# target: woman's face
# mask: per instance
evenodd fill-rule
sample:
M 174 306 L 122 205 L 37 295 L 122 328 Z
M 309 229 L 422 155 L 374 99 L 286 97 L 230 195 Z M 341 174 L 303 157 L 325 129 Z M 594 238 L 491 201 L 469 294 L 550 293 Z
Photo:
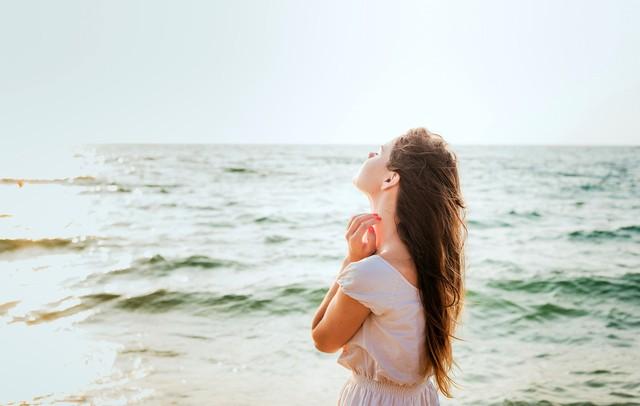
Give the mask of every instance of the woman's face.
M 357 174 L 353 177 L 352 182 L 357 188 L 366 194 L 371 195 L 375 195 L 381 190 L 384 181 L 391 173 L 386 167 L 393 146 L 396 139 L 396 137 L 388 142 L 379 146 L 377 150 L 369 152 L 367 157 L 360 168 Z

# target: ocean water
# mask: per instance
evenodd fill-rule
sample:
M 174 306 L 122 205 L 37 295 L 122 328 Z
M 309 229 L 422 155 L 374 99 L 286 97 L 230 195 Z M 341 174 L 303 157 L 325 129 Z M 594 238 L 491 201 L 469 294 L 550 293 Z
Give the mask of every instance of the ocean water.
M 350 215 L 370 210 L 366 199 L 350 182 L 372 146 L 208 145 L 89 145 L 4 155 L 0 167 L 0 404 L 66 402 L 105 404 L 333 405 L 349 372 L 335 362 L 339 355 L 316 352 L 309 333 L 313 315 L 338 271 L 347 248 L 343 236 Z M 444 405 L 640 405 L 640 147 L 453 146 L 459 158 L 463 193 L 468 204 L 467 275 L 467 302 L 454 347 L 456 358 L 454 399 L 441 398 Z

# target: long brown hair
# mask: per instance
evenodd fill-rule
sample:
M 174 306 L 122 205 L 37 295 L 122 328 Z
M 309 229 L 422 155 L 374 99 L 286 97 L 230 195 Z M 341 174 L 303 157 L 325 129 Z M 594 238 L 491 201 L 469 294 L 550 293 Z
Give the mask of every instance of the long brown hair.
M 452 366 L 457 364 L 453 357 L 451 338 L 460 339 L 453 335 L 464 304 L 464 285 L 465 263 L 463 246 L 468 233 L 465 222 L 466 208 L 461 192 L 457 166 L 457 157 L 442 137 L 420 126 L 412 129 L 395 140 L 386 169 L 399 173 L 400 177 L 396 208 L 396 224 L 399 237 L 407 247 L 417 268 L 420 297 L 425 313 L 425 338 L 427 369 L 424 374 L 432 374 L 440 391 L 447 397 L 452 398 L 450 385 L 459 386 L 449 375 Z

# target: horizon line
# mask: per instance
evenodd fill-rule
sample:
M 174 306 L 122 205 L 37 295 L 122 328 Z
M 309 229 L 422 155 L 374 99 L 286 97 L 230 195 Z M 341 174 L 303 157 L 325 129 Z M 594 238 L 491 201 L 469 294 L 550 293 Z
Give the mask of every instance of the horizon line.
M 85 143 L 67 144 L 76 146 L 85 145 L 89 146 L 110 145 L 208 145 L 237 146 L 272 146 L 276 145 L 289 146 L 366 146 L 377 145 L 377 142 L 367 143 L 302 143 L 282 142 L 258 143 L 208 142 L 94 142 L 90 143 Z M 527 143 L 485 143 L 481 144 L 473 143 L 447 143 L 451 146 L 512 146 L 517 147 L 521 146 L 534 147 L 550 146 L 565 147 L 635 147 L 640 146 L 640 143 L 613 144 L 595 143 L 588 144 L 554 143 L 539 144 Z

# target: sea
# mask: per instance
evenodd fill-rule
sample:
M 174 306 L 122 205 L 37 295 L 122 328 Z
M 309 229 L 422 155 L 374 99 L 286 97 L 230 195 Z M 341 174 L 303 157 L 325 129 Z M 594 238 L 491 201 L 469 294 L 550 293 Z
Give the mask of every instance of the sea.
M 87 144 L 0 152 L 0 404 L 301 405 L 333 405 L 350 372 L 336 362 L 339 353 L 321 353 L 314 348 L 310 326 L 315 312 L 339 270 L 347 249 L 344 233 L 351 215 L 370 211 L 368 199 L 352 185 L 353 176 L 377 145 Z M 466 291 L 464 312 L 454 341 L 453 398 L 440 397 L 442 405 L 640 405 L 640 147 L 451 145 L 458 157 L 463 196 L 467 205 Z

